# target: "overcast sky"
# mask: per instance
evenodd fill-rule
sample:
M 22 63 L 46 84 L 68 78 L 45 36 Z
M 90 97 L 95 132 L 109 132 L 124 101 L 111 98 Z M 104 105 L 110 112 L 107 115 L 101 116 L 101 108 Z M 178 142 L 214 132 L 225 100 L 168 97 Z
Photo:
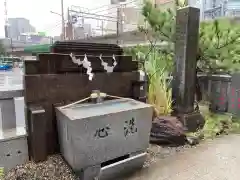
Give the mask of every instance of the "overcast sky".
M 50 13 L 50 11 L 61 13 L 61 3 L 60 5 L 61 0 L 7 0 L 8 6 L 8 16 L 9 18 L 18 17 L 23 17 L 29 19 L 32 25 L 37 28 L 37 31 L 43 31 L 48 32 L 48 35 L 58 35 L 61 30 L 61 17 L 57 15 Z M 65 2 L 64 1 L 65 13 L 68 7 L 72 5 L 80 6 L 86 8 L 93 9 L 102 6 L 110 4 L 110 0 L 64 0 Z M 0 37 L 4 37 L 4 0 L 0 0 Z M 99 9 L 100 11 L 102 10 L 104 11 L 104 7 L 103 9 Z M 106 14 L 108 12 L 106 11 L 105 11 Z

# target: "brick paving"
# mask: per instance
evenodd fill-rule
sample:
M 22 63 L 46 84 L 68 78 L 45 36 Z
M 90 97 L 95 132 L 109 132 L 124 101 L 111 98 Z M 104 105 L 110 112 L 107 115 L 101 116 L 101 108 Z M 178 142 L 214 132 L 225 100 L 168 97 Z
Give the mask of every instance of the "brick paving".
M 197 147 L 193 148 L 187 148 L 180 152 L 162 159 L 155 157 L 155 162 L 151 164 L 148 168 L 144 168 L 131 177 L 124 179 L 127 180 L 240 180 L 240 135 L 228 135 L 214 140 L 210 140 L 201 144 Z

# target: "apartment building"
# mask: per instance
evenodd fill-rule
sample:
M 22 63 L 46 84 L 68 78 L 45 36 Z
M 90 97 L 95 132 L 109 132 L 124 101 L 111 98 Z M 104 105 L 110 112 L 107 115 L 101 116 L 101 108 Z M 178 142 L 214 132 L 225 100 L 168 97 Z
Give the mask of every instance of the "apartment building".
M 111 29 L 113 33 L 113 31 L 117 32 L 117 26 L 119 29 L 120 33 L 123 32 L 132 31 L 137 29 L 139 25 L 144 25 L 144 18 L 141 13 L 142 3 L 143 5 L 143 0 L 138 0 L 134 1 L 128 0 L 130 1 L 126 0 L 125 1 L 123 5 L 121 5 L 118 3 L 116 3 L 109 5 L 108 10 L 108 15 L 114 18 L 109 18 L 109 22 L 108 20 L 106 24 L 106 29 Z M 173 8 L 175 4 L 174 0 L 150 0 L 151 2 L 162 9 Z M 117 25 L 117 23 L 118 18 L 119 19 L 119 23 Z
M 17 40 L 22 33 L 36 32 L 36 28 L 31 25 L 29 20 L 25 18 L 10 18 L 8 19 L 9 23 L 9 27 L 8 32 L 10 38 Z
M 228 2 L 226 4 L 226 16 L 238 16 L 239 18 L 240 14 L 240 1 L 238 0 L 228 0 Z
M 238 0 L 189 0 L 189 5 L 194 6 L 200 8 L 201 12 L 201 18 L 202 20 L 218 18 L 219 17 L 225 17 L 223 16 L 229 17 L 233 17 L 240 16 L 240 1 Z

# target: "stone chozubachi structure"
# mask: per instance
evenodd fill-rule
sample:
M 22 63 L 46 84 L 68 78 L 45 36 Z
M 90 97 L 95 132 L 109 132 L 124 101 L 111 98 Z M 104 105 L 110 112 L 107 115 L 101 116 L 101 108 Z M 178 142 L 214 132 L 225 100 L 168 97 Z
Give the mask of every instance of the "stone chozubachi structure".
M 26 121 L 28 137 L 28 151 L 30 159 L 37 162 L 46 160 L 47 156 L 62 151 L 64 144 L 60 150 L 58 138 L 64 141 L 74 137 L 75 143 L 79 142 L 87 142 L 91 140 L 92 145 L 96 147 L 95 155 L 88 154 L 89 147 L 87 143 L 81 145 L 72 147 L 76 153 L 81 153 L 82 162 L 88 162 L 93 167 L 84 167 L 81 172 L 84 180 L 93 175 L 99 175 L 99 171 L 106 171 L 105 177 L 110 177 L 121 169 L 133 169 L 143 164 L 143 158 L 146 154 L 146 150 L 148 145 L 149 133 L 152 119 L 150 106 L 133 100 L 131 102 L 115 103 L 121 108 L 125 109 L 119 119 L 119 112 L 115 106 L 105 106 L 110 111 L 115 111 L 112 116 L 115 114 L 116 121 L 112 121 L 100 119 L 108 116 L 100 114 L 97 120 L 99 124 L 86 124 L 84 131 L 92 128 L 96 129 L 97 132 L 81 134 L 76 131 L 72 132 L 68 132 L 68 130 L 79 124 L 81 117 L 74 116 L 74 109 L 69 110 L 68 115 L 63 118 L 58 117 L 64 114 L 58 107 L 63 107 L 67 104 L 83 99 L 91 94 L 92 90 L 98 89 L 103 92 L 113 95 L 112 97 L 126 97 L 141 101 L 146 101 L 146 83 L 140 80 L 141 75 L 138 71 L 138 62 L 132 61 L 131 57 L 122 55 L 122 49 L 115 45 L 101 44 L 80 43 L 72 41 L 73 42 L 57 42 L 52 49 L 53 53 L 47 54 L 39 54 L 38 60 L 25 62 L 24 89 L 24 97 L 26 108 Z M 199 9 L 188 7 L 177 11 L 176 40 L 175 50 L 176 60 L 176 64 L 173 87 L 174 107 L 175 112 L 189 129 L 187 130 L 194 131 L 204 121 L 199 112 L 194 111 L 195 74 L 196 68 L 196 57 L 198 38 L 199 14 Z M 108 149 L 108 147 L 114 148 L 111 156 L 106 155 L 102 157 L 97 157 L 98 152 L 101 156 L 104 149 Z M 110 75 L 103 66 L 102 63 L 112 64 L 116 65 Z M 89 68 L 85 69 L 83 63 L 91 63 L 91 71 L 94 75 L 93 79 L 89 81 Z M 115 140 L 120 144 L 125 143 L 124 147 L 119 146 L 119 152 L 115 154 L 114 147 Z M 62 121 L 68 121 L 63 128 L 60 122 L 57 127 L 56 112 L 61 113 L 57 117 Z M 145 108 L 147 116 L 141 120 L 141 107 Z M 64 155 L 69 157 L 70 161 L 72 160 L 71 152 L 66 151 Z M 81 59 L 81 61 L 75 61 L 70 53 L 75 53 L 76 59 Z M 77 162 L 72 161 L 73 166 L 81 162 Z M 93 105 L 96 110 L 102 108 Z M 109 138 L 109 142 L 100 138 Z M 111 131 L 111 127 L 115 128 L 116 131 Z M 21 151 L 27 150 L 26 145 Z M 108 143 L 98 143 L 100 140 Z M 143 129 L 138 135 L 139 129 Z M 111 167 L 111 171 L 105 170 Z M 106 131 L 109 136 L 105 137 Z M 25 135 L 23 141 L 26 143 Z M 58 126 L 62 133 L 59 133 Z M 126 161 L 135 163 L 125 163 Z M 70 122 L 69 119 L 75 119 Z M 62 139 L 61 135 L 65 135 Z
M 149 144 L 149 133 L 151 128 L 152 116 L 152 107 L 139 101 L 145 101 L 146 99 L 146 83 L 141 80 L 141 75 L 138 69 L 138 62 L 132 61 L 132 57 L 122 55 L 123 51 L 118 45 L 106 44 L 80 43 L 73 41 L 66 42 L 58 42 L 51 48 L 54 53 L 48 54 L 38 54 L 38 60 L 25 62 L 25 100 L 27 111 L 28 136 L 29 152 L 31 159 L 37 162 L 46 160 L 48 155 L 60 152 L 76 173 L 80 174 L 83 180 L 101 176 L 106 178 L 113 177 L 121 172 L 142 167 L 146 155 L 146 151 Z M 59 108 L 73 102 L 84 99 L 90 95 L 93 89 L 115 96 L 127 98 L 132 98 L 138 101 L 123 99 L 122 102 L 113 101 L 97 104 L 91 104 L 88 100 L 82 104 L 77 104 L 73 107 L 64 109 Z M 141 110 L 148 116 L 141 118 Z M 91 109 L 93 113 L 87 114 Z M 80 113 L 84 111 L 86 109 L 86 113 Z

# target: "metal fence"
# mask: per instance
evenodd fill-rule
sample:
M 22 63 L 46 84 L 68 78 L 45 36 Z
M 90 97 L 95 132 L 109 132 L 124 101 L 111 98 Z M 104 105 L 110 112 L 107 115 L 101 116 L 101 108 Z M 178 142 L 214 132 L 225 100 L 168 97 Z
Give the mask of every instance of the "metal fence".
M 199 74 L 198 76 L 200 83 L 200 87 L 203 94 L 203 100 L 205 101 L 209 101 L 210 103 L 210 110 L 214 112 L 228 112 L 229 102 L 229 95 L 231 94 L 231 90 L 232 76 L 230 75 L 209 75 Z
M 213 74 L 214 75 L 206 74 L 198 74 L 198 78 L 200 85 L 200 89 L 201 89 L 203 101 L 206 101 L 210 103 L 210 110 L 214 112 L 229 112 L 229 100 L 231 100 L 230 96 L 231 96 L 232 77 L 231 75 Z M 171 77 L 170 77 L 166 79 L 171 81 L 172 77 Z

